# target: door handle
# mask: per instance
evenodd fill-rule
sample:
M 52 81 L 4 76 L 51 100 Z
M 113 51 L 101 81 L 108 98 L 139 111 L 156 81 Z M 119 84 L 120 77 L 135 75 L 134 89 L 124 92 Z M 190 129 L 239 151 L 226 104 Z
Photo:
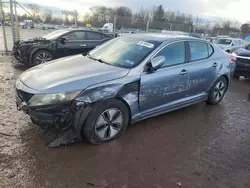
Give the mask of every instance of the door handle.
M 182 75 L 186 75 L 188 72 L 188 71 L 184 69 L 178 74 Z
M 84 44 L 81 44 L 80 47 L 86 47 L 88 45 Z
M 215 61 L 212 66 L 213 67 L 217 67 L 218 65 Z

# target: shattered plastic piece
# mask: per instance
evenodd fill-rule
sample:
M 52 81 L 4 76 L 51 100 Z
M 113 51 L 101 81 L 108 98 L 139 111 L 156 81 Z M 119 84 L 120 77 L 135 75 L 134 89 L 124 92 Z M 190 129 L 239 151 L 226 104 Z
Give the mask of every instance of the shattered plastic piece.
M 179 182 L 178 181 L 177 185 L 181 186 L 181 183 Z
M 76 132 L 72 129 L 70 129 L 64 132 L 60 135 L 54 140 L 52 142 L 48 143 L 48 147 L 52 148 L 61 146 L 62 145 L 66 145 L 71 144 L 79 140 L 79 139 L 75 133 Z

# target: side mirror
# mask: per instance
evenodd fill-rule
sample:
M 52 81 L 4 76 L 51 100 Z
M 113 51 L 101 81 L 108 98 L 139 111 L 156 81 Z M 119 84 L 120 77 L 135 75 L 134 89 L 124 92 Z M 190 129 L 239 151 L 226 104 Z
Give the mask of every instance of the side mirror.
M 232 42 L 232 46 L 235 46 L 234 42 L 233 44 Z
M 64 44 L 66 43 L 64 42 L 68 40 L 68 38 L 66 37 L 62 37 L 60 40 L 61 43 Z
M 160 68 L 165 62 L 165 57 L 163 56 L 160 56 L 153 58 L 150 63 L 151 67 L 150 66 L 151 70 L 153 70 L 154 71 Z

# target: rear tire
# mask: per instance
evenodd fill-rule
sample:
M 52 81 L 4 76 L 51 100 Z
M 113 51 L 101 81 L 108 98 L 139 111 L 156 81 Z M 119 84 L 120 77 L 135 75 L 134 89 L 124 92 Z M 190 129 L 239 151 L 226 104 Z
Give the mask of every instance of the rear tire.
M 209 93 L 208 100 L 206 102 L 207 104 L 212 105 L 216 105 L 220 103 L 224 96 L 228 88 L 228 83 L 225 77 L 220 77 L 214 84 Z
M 27 27 L 28 26 L 24 25 L 23 24 L 22 29 L 27 29 Z
M 129 112 L 126 106 L 120 101 L 116 99 L 111 99 L 103 102 L 97 103 L 93 105 L 92 111 L 89 115 L 82 129 L 82 134 L 90 143 L 95 144 L 101 144 L 118 138 L 123 134 L 129 123 Z

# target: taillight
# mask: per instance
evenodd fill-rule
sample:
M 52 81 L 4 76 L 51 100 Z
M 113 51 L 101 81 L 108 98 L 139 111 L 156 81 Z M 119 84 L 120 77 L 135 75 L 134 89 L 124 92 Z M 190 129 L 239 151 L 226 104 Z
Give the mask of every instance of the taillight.
M 237 59 L 236 56 L 231 56 L 230 59 L 230 63 L 236 63 Z

